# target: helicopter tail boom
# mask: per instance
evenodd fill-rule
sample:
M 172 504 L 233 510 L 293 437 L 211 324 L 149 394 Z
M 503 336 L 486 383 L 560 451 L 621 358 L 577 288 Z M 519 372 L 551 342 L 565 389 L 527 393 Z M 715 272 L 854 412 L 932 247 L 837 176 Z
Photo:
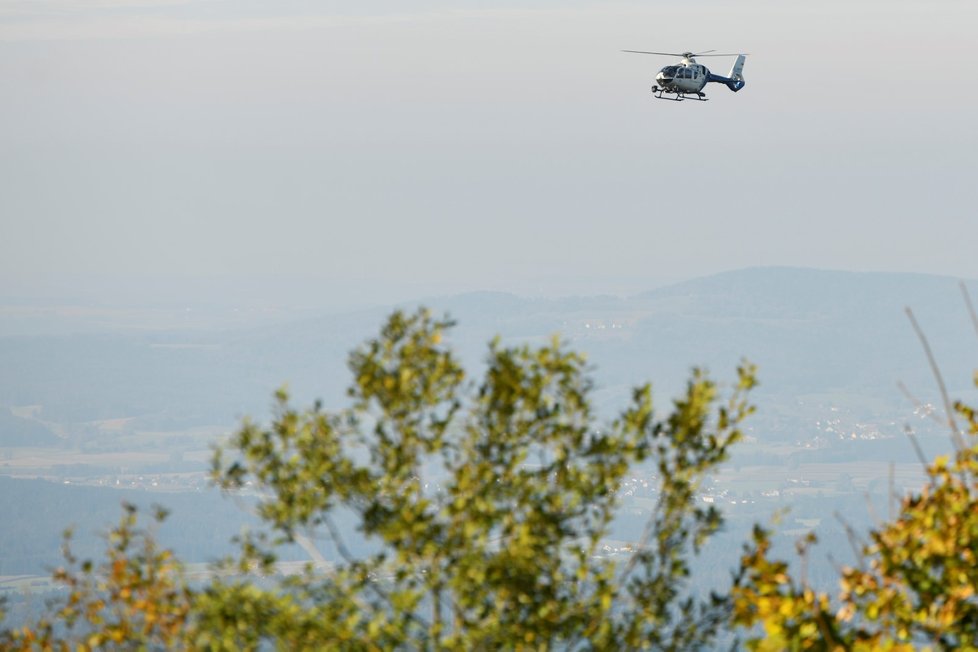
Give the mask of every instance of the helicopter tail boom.
M 737 58 L 729 73 L 726 77 L 709 73 L 708 81 L 712 82 L 723 83 L 733 92 L 737 92 L 745 86 L 745 81 L 742 73 L 743 67 L 745 61 L 746 55 L 740 54 Z

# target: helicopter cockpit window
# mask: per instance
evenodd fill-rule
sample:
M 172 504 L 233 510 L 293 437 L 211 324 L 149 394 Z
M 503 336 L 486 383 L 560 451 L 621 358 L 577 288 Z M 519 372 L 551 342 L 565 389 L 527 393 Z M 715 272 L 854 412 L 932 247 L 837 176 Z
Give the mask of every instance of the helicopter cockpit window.
M 660 72 L 667 77 L 674 77 L 677 75 L 678 67 L 676 66 L 667 66 L 662 68 Z

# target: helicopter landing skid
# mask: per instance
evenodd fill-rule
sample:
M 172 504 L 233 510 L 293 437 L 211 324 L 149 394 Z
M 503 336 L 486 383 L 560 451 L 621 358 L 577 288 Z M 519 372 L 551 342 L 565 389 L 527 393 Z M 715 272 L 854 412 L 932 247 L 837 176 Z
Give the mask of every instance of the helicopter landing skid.
M 653 96 L 657 99 L 662 99 L 672 101 L 682 101 L 685 99 L 700 101 L 709 101 L 705 94 L 700 92 L 692 93 L 688 93 L 671 91 L 667 91 L 657 86 L 653 86 L 652 89 Z M 668 97 L 668 95 L 675 95 L 675 97 Z

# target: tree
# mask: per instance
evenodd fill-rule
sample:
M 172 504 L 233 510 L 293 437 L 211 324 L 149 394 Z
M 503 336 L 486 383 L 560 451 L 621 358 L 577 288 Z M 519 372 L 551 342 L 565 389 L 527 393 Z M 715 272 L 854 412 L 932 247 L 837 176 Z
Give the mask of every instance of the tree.
M 599 426 L 591 404 L 592 385 L 584 358 L 556 340 L 541 347 L 490 345 L 482 380 L 471 382 L 443 338 L 452 324 L 423 311 L 392 314 L 380 334 L 350 355 L 350 407 L 338 411 L 293 409 L 284 390 L 277 393 L 274 419 L 267 427 L 248 421 L 214 458 L 213 478 L 226 492 L 257 492 L 257 512 L 268 528 L 242 538 L 239 553 L 206 585 L 190 594 L 189 614 L 182 624 L 183 641 L 203 649 L 253 649 L 268 643 L 280 648 L 419 649 L 689 649 L 707 646 L 729 617 L 729 601 L 722 596 L 694 596 L 689 586 L 690 558 L 722 524 L 720 512 L 696 499 L 703 477 L 728 457 L 728 450 L 740 437 L 739 424 L 752 410 L 745 397 L 755 382 L 752 368 L 744 364 L 726 399 L 721 400 L 717 386 L 698 370 L 666 416 L 655 418 L 649 385 L 635 389 L 629 403 L 610 424 Z M 636 465 L 649 465 L 659 482 L 657 500 L 640 542 L 622 559 L 601 553 L 619 504 L 619 488 Z M 277 545 L 298 542 L 313 557 L 300 574 L 276 575 Z M 337 519 L 353 514 L 370 547 L 351 551 Z M 330 540 L 340 561 L 329 565 L 317 544 Z
M 810 649 L 815 650 L 913 650 L 924 644 L 940 650 L 978 650 L 978 486 L 978 444 L 973 442 L 950 459 L 941 456 L 927 467 L 928 483 L 921 492 L 904 498 L 898 517 L 869 533 L 870 543 L 863 548 L 859 566 L 843 568 L 835 607 L 827 594 L 815 592 L 803 582 L 790 576 L 786 562 L 770 559 L 770 532 L 756 527 L 753 545 L 744 556 L 741 575 L 734 589 L 735 621 L 743 626 L 763 625 L 764 637 L 751 640 L 752 650 Z M 967 418 L 969 434 L 978 435 L 975 409 L 958 404 L 958 413 Z M 816 540 L 812 535 L 803 542 L 803 549 Z
M 0 632 L 0 650 L 76 650 L 80 652 L 97 649 L 169 649 L 185 643 L 192 596 L 184 581 L 181 565 L 173 557 L 171 552 L 158 546 L 152 531 L 138 526 L 135 506 L 125 504 L 119 524 L 107 534 L 106 560 L 98 566 L 89 561 L 79 562 L 71 551 L 71 531 L 65 531 L 63 551 L 66 565 L 54 572 L 53 578 L 67 588 L 67 596 L 38 622 L 16 630 Z M 156 522 L 161 522 L 167 514 L 159 507 L 154 515 Z
M 815 591 L 802 579 L 791 576 L 787 562 L 771 558 L 771 533 L 756 526 L 752 543 L 746 550 L 733 591 L 734 623 L 755 629 L 755 637 L 747 642 L 755 650 L 915 650 L 920 646 L 941 650 L 978 650 L 978 443 L 978 409 L 949 399 L 926 340 L 910 313 L 911 320 L 920 337 L 945 399 L 946 420 L 956 452 L 953 457 L 941 456 L 925 466 L 928 483 L 919 492 L 903 498 L 897 517 L 869 531 L 869 542 L 861 548 L 858 566 L 841 569 L 839 592 L 834 602 L 828 594 Z M 803 557 L 816 539 L 811 533 L 798 544 Z M 978 321 L 972 309 L 971 315 L 978 331 Z M 757 636 L 757 626 L 763 628 L 763 636 Z

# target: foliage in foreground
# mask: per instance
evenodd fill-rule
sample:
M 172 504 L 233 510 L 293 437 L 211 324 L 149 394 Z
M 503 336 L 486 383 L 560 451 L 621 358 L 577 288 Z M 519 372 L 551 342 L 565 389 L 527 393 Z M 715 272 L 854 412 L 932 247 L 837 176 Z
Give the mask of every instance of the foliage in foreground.
M 598 430 L 592 414 L 584 359 L 555 343 L 540 348 L 491 346 L 484 379 L 472 385 L 441 339 L 449 324 L 423 313 L 393 316 L 378 337 L 352 355 L 351 409 L 294 411 L 283 392 L 271 427 L 246 424 L 214 465 L 214 480 L 231 493 L 255 487 L 260 495 L 259 514 L 270 527 L 270 536 L 245 538 L 239 555 L 201 589 L 187 589 L 178 563 L 138 524 L 131 507 L 110 535 L 103 564 L 77 563 L 66 545 L 66 568 L 55 573 L 69 593 L 45 618 L 20 630 L 0 632 L 0 649 L 253 649 L 265 643 L 278 648 L 420 649 L 703 649 L 722 627 L 743 628 L 754 650 L 978 650 L 978 412 L 959 402 L 947 417 L 958 451 L 927 466 L 928 485 L 903 501 L 897 517 L 871 531 L 857 567 L 841 569 L 838 596 L 816 592 L 771 553 L 771 533 L 757 527 L 730 594 L 700 603 L 684 597 L 690 556 L 720 524 L 720 514 L 695 504 L 695 490 L 703 475 L 725 458 L 749 409 L 744 396 L 754 383 L 751 369 L 742 369 L 731 397 L 718 405 L 716 386 L 697 373 L 665 419 L 653 418 L 649 387 L 636 389 L 631 403 L 610 427 Z M 631 467 L 653 462 L 661 483 L 658 504 L 635 554 L 621 561 L 601 557 L 598 550 L 617 507 L 616 490 Z M 284 578 L 275 574 L 275 542 L 301 542 L 314 558 L 303 574 Z M 362 533 L 373 541 L 372 553 L 356 555 L 346 548 L 333 516 L 355 513 Z M 314 544 L 322 534 L 331 539 L 343 561 L 326 565 Z M 804 552 L 815 539 L 810 534 L 799 545 Z
M 171 562 L 142 532 L 136 538 L 149 548 L 137 553 L 127 547 L 137 529 L 130 512 L 113 535 L 128 544 L 111 548 L 102 572 L 85 563 L 79 585 L 72 573 L 58 572 L 73 592 L 53 616 L 64 621 L 75 608 L 97 614 L 72 628 L 53 626 L 50 620 L 0 636 L 0 646 L 10 648 L 106 647 L 253 649 L 268 642 L 279 648 L 565 649 L 693 649 L 706 647 L 729 616 L 729 601 L 720 595 L 701 600 L 688 597 L 689 558 L 722 523 L 719 511 L 697 502 L 696 492 L 703 477 L 726 458 L 750 409 L 745 396 L 754 384 L 753 369 L 742 367 L 730 395 L 721 402 L 716 385 L 698 372 L 665 417 L 655 418 L 649 386 L 635 389 L 630 403 L 610 425 L 597 426 L 585 360 L 556 341 L 537 348 L 490 345 L 485 374 L 472 383 L 442 338 L 451 324 L 423 312 L 392 315 L 380 334 L 351 355 L 350 409 L 336 411 L 293 409 L 284 391 L 278 394 L 274 420 L 268 428 L 247 422 L 214 461 L 213 480 L 229 492 L 258 491 L 258 513 L 270 531 L 243 539 L 240 554 L 200 590 L 188 591 Z M 620 560 L 599 554 L 619 504 L 618 490 L 629 470 L 640 464 L 652 464 L 659 482 L 657 504 L 632 555 Z M 300 542 L 314 559 L 301 574 L 273 580 L 278 543 Z M 353 513 L 371 550 L 349 551 L 336 518 Z M 315 545 L 329 539 L 342 561 L 327 565 Z
M 978 436 L 978 412 L 960 402 L 954 405 L 948 420 L 957 451 L 953 458 L 939 457 L 926 467 L 928 482 L 919 493 L 903 499 L 897 517 L 869 532 L 869 542 L 862 547 L 858 566 L 841 569 L 840 590 L 834 604 L 829 595 L 813 591 L 805 582 L 790 575 L 787 563 L 770 557 L 771 535 L 762 528 L 755 528 L 753 544 L 747 549 L 733 593 L 735 624 L 748 627 L 761 626 L 764 634 L 749 641 L 749 648 L 762 651 L 799 650 L 837 651 L 852 650 L 978 650 Z M 802 554 L 815 539 L 811 534 L 801 545 Z M 959 428 L 956 417 L 965 421 Z
M 152 532 L 138 526 L 136 509 L 126 503 L 120 523 L 107 534 L 106 558 L 99 566 L 87 561 L 79 562 L 72 553 L 70 543 L 71 533 L 66 531 L 63 549 L 66 565 L 54 572 L 53 579 L 66 587 L 67 595 L 60 603 L 52 604 L 48 614 L 35 623 L 17 630 L 0 632 L 0 650 L 76 650 L 80 652 L 98 649 L 169 649 L 182 646 L 186 641 L 187 625 L 192 606 L 192 595 L 184 581 L 181 567 L 169 551 L 159 547 Z M 158 523 L 165 518 L 165 512 L 158 509 L 154 517 Z

